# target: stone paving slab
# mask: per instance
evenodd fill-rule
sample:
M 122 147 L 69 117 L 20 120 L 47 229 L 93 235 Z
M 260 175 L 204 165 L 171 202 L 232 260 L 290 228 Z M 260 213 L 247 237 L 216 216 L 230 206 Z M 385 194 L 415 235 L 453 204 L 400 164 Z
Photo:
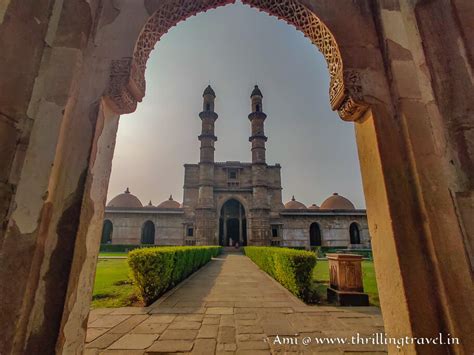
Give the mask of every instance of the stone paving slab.
M 385 353 L 387 348 L 377 345 L 300 344 L 303 337 L 349 338 L 359 333 L 362 337 L 383 332 L 383 322 L 379 309 L 372 307 L 352 307 L 308 306 L 263 272 L 244 255 L 230 254 L 215 259 L 149 307 L 127 307 L 115 309 L 97 309 L 90 312 L 85 354 L 91 355 L 112 354 L 156 354 L 171 353 L 194 354 L 295 354 L 308 353 L 331 354 L 358 353 L 372 354 Z M 280 336 L 280 343 L 276 340 Z

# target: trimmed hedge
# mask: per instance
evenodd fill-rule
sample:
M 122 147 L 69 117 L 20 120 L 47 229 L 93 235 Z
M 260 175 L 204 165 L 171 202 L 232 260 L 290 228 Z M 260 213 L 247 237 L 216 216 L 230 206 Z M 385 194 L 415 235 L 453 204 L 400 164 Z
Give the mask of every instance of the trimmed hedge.
M 102 244 L 101 243 L 99 252 L 128 252 L 135 249 L 140 248 L 148 247 L 152 247 L 152 245 L 135 245 L 115 244 Z
M 221 247 L 216 246 L 188 247 L 157 247 L 134 249 L 128 253 L 128 263 L 130 267 L 132 279 L 139 292 L 140 298 L 144 301 L 146 305 L 149 305 L 157 299 L 164 293 L 204 265 L 221 252 Z
M 316 264 L 316 256 L 313 252 L 278 247 L 244 247 L 245 254 L 257 265 L 295 295 L 305 300 L 309 298 L 311 293 L 311 283 L 313 270 Z

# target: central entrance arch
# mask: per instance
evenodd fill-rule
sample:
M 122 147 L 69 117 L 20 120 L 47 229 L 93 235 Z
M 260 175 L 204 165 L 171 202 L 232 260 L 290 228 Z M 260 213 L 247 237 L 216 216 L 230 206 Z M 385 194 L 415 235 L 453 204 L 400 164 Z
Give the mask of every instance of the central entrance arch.
M 245 210 L 242 204 L 237 199 L 230 199 L 222 206 L 219 219 L 219 244 L 222 246 L 237 246 L 235 245 L 243 246 L 247 245 L 247 223 Z

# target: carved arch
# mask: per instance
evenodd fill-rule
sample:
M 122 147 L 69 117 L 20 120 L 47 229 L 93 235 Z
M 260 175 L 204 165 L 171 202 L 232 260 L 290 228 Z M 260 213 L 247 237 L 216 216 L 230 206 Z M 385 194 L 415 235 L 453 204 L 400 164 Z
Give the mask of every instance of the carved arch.
M 152 50 L 161 37 L 172 27 L 189 17 L 205 11 L 236 2 L 234 0 L 168 0 L 163 2 L 148 20 L 140 34 L 132 57 L 112 61 L 111 79 L 106 97 L 114 110 L 118 113 L 130 113 L 136 110 L 137 102 L 142 102 L 146 90 L 145 74 L 146 64 Z M 334 36 L 324 23 L 310 10 L 296 0 L 241 0 L 245 4 L 283 20 L 300 31 L 316 45 L 326 59 L 330 76 L 330 85 L 329 92 L 331 108 L 337 111 L 343 120 L 354 121 L 358 119 L 367 108 L 362 99 L 360 80 L 358 73 L 351 71 L 345 73 L 340 51 Z

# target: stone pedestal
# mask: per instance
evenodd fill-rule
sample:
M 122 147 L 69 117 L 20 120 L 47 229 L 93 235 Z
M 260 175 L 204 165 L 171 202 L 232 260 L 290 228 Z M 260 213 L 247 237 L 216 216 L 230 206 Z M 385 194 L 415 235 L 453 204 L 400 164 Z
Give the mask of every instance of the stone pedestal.
M 337 303 L 342 306 L 368 306 L 369 302 L 368 295 L 363 292 L 362 272 L 361 267 L 362 256 L 350 254 L 327 254 L 329 263 L 330 279 L 330 286 L 327 291 L 328 301 Z

